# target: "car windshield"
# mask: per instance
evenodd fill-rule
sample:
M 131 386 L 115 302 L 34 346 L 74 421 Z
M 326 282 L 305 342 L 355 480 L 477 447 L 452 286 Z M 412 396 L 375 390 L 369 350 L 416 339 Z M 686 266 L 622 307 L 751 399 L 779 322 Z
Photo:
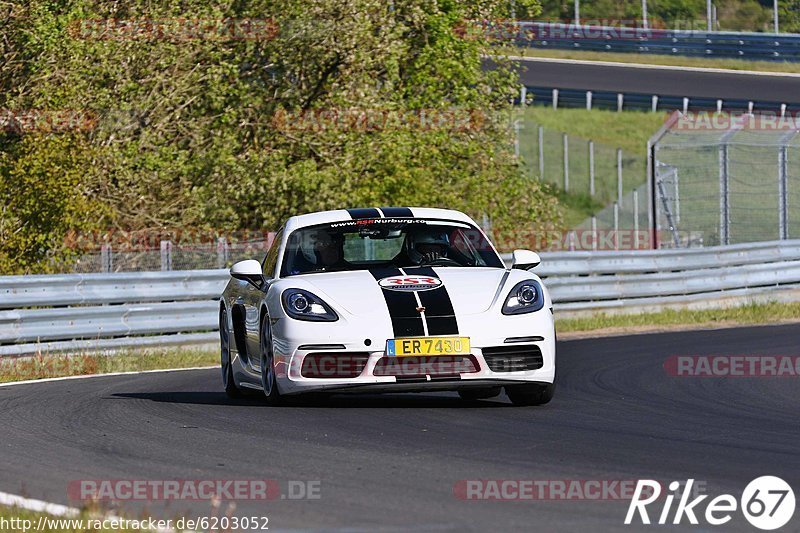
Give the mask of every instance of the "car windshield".
M 504 267 L 503 263 L 481 231 L 470 225 L 460 222 L 425 219 L 377 219 L 346 221 L 298 229 L 289 236 L 281 269 L 281 276 L 318 272 L 358 270 L 391 267 L 399 268 L 419 266 Z

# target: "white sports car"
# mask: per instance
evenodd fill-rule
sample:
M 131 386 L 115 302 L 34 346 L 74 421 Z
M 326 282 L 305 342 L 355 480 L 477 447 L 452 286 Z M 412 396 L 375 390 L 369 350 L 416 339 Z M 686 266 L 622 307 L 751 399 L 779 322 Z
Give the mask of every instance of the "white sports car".
M 507 269 L 493 245 L 470 217 L 455 210 L 397 207 L 336 210 L 289 217 L 262 262 L 249 260 L 236 263 L 230 270 L 231 278 L 222 295 L 220 309 L 221 366 L 226 394 L 237 397 L 244 388 L 263 391 L 269 404 L 278 404 L 284 396 L 310 392 L 392 392 L 457 391 L 466 401 L 498 396 L 502 387 L 515 405 L 545 404 L 553 397 L 555 382 L 555 335 L 551 298 L 538 276 L 528 271 L 541 262 L 536 252 L 515 250 L 512 269 Z

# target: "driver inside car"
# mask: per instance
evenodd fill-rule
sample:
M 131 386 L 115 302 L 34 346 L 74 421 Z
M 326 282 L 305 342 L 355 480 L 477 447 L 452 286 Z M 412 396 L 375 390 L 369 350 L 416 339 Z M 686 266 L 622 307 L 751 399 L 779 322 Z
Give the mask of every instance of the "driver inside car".
M 449 245 L 449 239 L 446 233 L 434 232 L 427 230 L 416 233 L 407 235 L 406 246 L 406 250 L 408 257 L 414 265 L 429 264 L 442 259 L 448 259 Z

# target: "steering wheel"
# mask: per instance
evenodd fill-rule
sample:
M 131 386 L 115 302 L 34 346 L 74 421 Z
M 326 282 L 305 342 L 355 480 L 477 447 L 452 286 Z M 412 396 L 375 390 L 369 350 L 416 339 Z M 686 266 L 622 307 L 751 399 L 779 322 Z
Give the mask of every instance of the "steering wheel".
M 432 261 L 420 263 L 423 265 L 438 266 L 463 266 L 462 264 L 455 260 L 448 257 L 440 257 Z

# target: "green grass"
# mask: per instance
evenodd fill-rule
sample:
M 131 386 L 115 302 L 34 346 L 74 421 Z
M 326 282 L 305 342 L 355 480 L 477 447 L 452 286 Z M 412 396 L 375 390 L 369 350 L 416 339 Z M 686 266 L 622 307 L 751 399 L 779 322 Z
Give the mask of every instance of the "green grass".
M 526 124 L 531 123 L 542 126 L 547 130 L 594 141 L 596 145 L 604 145 L 611 149 L 622 148 L 624 154 L 645 157 L 647 140 L 665 123 L 668 115 L 663 112 L 626 111 L 622 112 L 596 109 L 567 108 L 553 109 L 549 107 L 532 105 L 521 112 Z M 535 129 L 526 133 L 534 138 L 536 134 Z
M 695 67 L 704 68 L 714 68 L 736 70 L 748 70 L 765 72 L 800 73 L 800 63 L 760 61 L 728 59 L 697 58 L 693 57 L 647 54 L 603 52 L 560 50 L 553 50 L 510 48 L 504 48 L 502 53 L 519 56 L 600 61 L 623 62 L 629 63 Z
M 141 371 L 174 368 L 219 365 L 219 356 L 216 349 L 208 348 L 183 348 L 130 351 L 113 354 L 104 354 L 52 355 L 44 354 L 16 359 L 8 358 L 0 360 L 0 382 L 16 381 L 93 374 Z
M 688 326 L 697 329 L 718 326 L 722 324 L 736 324 L 740 325 L 761 324 L 800 320 L 800 303 L 786 303 L 770 302 L 762 304 L 753 303 L 738 307 L 704 310 L 666 310 L 653 313 L 631 314 L 597 314 L 581 318 L 557 319 L 556 327 L 560 333 L 597 331 L 612 328 L 628 328 L 632 329 L 652 327 Z

